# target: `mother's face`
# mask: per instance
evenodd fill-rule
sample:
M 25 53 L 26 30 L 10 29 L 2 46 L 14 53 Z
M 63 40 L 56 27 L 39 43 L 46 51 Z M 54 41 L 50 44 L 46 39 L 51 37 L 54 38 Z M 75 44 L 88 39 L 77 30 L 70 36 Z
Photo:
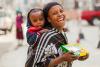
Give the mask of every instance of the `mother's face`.
M 63 27 L 65 23 L 65 13 L 63 8 L 59 5 L 54 5 L 56 6 L 51 7 L 48 13 L 48 19 L 52 25 L 54 27 L 59 28 L 57 29 L 62 28 L 63 28 Z

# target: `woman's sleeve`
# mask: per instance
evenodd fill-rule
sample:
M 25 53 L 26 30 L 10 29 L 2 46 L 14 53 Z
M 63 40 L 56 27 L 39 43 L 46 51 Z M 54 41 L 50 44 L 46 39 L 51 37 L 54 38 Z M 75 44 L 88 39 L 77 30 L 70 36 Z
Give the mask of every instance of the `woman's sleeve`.
M 48 67 L 49 64 L 51 60 L 51 58 L 47 57 L 45 61 L 37 63 L 37 66 L 40 67 Z
M 37 66 L 40 67 L 48 67 L 49 64 L 51 60 L 55 58 L 56 54 L 52 55 L 52 54 L 43 54 L 42 58 L 40 62 L 37 62 Z M 46 53 L 46 51 L 44 52 Z M 46 56 L 47 55 L 49 56 Z

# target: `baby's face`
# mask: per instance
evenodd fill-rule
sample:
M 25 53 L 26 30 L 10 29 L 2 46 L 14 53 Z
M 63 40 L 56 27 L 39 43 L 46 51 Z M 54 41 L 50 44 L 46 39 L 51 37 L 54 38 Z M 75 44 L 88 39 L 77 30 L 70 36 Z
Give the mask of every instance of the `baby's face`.
M 37 27 L 42 28 L 44 24 L 44 18 L 42 12 L 43 11 L 38 11 L 36 12 L 31 12 L 29 17 L 32 25 L 35 27 Z

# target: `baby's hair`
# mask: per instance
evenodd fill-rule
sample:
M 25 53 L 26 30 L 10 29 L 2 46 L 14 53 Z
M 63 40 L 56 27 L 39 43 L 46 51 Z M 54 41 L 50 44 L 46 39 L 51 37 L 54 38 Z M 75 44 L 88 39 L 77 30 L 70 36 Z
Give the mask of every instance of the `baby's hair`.
M 41 11 L 43 10 L 39 8 L 35 8 L 33 9 L 32 9 L 28 12 L 27 17 L 27 26 L 28 28 L 32 25 L 29 17 L 30 13 L 35 12 L 33 13 L 40 11 Z

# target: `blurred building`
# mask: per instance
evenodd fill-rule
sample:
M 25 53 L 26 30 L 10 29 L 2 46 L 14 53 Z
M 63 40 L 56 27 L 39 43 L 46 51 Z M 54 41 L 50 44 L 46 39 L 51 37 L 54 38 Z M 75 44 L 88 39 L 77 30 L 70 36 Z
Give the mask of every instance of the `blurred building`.
M 65 0 L 63 1 L 63 5 L 66 9 L 70 10 L 71 9 L 75 9 L 76 7 L 80 9 L 81 10 L 92 10 L 93 8 L 93 4 L 94 0 Z
M 5 12 L 10 13 L 12 15 L 14 15 L 12 17 L 15 15 L 17 10 L 22 11 L 23 15 L 26 15 L 29 10 L 35 7 L 41 7 L 42 8 L 45 4 L 49 2 L 54 1 L 58 2 L 62 4 L 66 10 L 71 10 L 75 9 L 84 10 L 93 10 L 94 9 L 94 5 L 100 5 L 98 4 L 97 4 L 100 0 L 0 0 L 0 8 L 3 8 Z

